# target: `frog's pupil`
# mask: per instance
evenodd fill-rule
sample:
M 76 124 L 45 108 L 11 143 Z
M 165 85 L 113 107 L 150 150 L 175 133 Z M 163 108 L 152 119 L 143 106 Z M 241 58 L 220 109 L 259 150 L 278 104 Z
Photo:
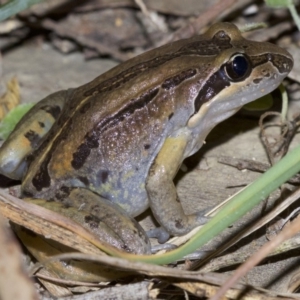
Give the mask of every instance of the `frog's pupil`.
M 234 56 L 231 59 L 224 67 L 225 72 L 227 76 L 230 81 L 240 81 L 244 79 L 246 75 L 250 72 L 250 63 L 248 59 L 245 55 L 242 54 L 238 54 Z
M 248 69 L 248 61 L 242 56 L 237 56 L 233 59 L 232 63 L 232 67 L 234 72 L 240 77 L 244 76 Z

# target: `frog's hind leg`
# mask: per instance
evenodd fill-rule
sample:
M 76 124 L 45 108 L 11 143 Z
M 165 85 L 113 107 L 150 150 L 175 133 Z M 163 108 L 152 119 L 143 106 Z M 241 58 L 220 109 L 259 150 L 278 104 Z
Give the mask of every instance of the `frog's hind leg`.
M 150 241 L 142 227 L 119 206 L 87 189 L 81 188 L 68 188 L 64 199 L 56 200 L 61 202 L 48 201 L 40 199 L 27 198 L 25 200 L 44 207 L 67 217 L 78 223 L 88 230 L 93 232 L 97 236 L 99 240 L 111 245 L 119 249 L 130 253 L 141 254 L 149 254 L 151 249 Z
M 0 149 L 0 173 L 12 179 L 20 180 L 23 176 L 27 169 L 28 164 L 27 157 L 30 154 L 39 147 L 56 120 L 60 115 L 67 98 L 69 91 L 66 90 L 57 92 L 48 96 L 36 104 L 28 113 L 24 115 L 6 141 L 5 141 Z

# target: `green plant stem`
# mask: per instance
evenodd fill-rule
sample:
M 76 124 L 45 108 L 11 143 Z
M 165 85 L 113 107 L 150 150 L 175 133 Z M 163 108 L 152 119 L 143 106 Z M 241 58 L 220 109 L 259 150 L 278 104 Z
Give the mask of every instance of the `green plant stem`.
M 281 83 L 279 87 L 280 92 L 282 96 L 282 102 L 281 117 L 283 122 L 286 121 L 287 117 L 288 107 L 288 97 L 287 92 L 283 84 Z
M 292 5 L 288 5 L 288 8 L 291 14 L 296 25 L 297 26 L 299 31 L 300 31 L 300 20 L 295 7 L 292 3 Z

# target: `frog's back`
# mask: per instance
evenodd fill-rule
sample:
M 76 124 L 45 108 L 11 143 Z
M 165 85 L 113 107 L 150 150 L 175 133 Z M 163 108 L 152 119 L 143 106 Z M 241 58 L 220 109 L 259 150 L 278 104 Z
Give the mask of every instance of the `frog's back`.
M 141 213 L 148 206 L 144 183 L 150 166 L 166 137 L 178 129 L 184 126 L 190 113 L 180 108 L 185 106 L 167 89 L 162 89 L 160 85 L 161 80 L 156 78 L 148 80 L 148 84 L 142 89 L 135 86 L 146 82 L 146 73 L 139 83 L 136 79 L 133 87 L 130 81 L 122 84 L 122 95 L 118 89 L 103 92 L 88 96 L 81 101 L 77 100 L 78 95 L 76 89 L 72 91 L 61 116 L 53 127 L 48 137 L 34 155 L 34 159 L 23 182 L 23 190 L 26 195 L 45 198 L 59 198 L 64 187 L 79 186 L 93 190 L 102 196 L 120 204 L 128 211 L 127 207 L 134 207 L 133 216 Z M 188 86 L 182 90 L 183 95 L 188 93 Z M 187 100 L 183 96 L 182 101 Z M 72 106 L 72 102 L 78 104 Z
M 202 38 L 198 37 L 189 41 L 194 47 L 182 47 L 182 42 L 170 44 L 122 64 L 89 83 L 69 92 L 67 101 L 61 115 L 41 147 L 34 154 L 34 159 L 23 182 L 23 190 L 25 194 L 37 197 L 55 198 L 61 194 L 60 190 L 66 186 L 80 186 L 88 188 L 115 202 L 125 202 L 133 195 L 138 198 L 142 208 L 137 208 L 138 214 L 147 207 L 147 197 L 144 187 L 145 180 L 150 166 L 166 137 L 174 133 L 185 125 L 194 108 L 188 102 L 191 92 L 192 80 L 197 73 L 202 78 L 211 71 L 209 66 L 214 57 L 206 57 L 207 64 L 203 63 L 201 55 L 197 56 L 199 49 L 193 44 L 202 42 Z M 179 88 L 180 96 L 175 92 L 182 82 L 186 83 Z M 197 88 L 201 87 L 200 80 Z M 192 54 L 193 60 L 189 59 Z M 221 51 L 216 49 L 216 53 Z

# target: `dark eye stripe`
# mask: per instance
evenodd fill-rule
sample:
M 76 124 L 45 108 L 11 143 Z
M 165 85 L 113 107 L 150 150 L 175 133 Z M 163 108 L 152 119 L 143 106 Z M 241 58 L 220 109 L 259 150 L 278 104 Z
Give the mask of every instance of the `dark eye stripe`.
M 268 62 L 271 61 L 272 64 L 277 68 L 280 73 L 286 73 L 287 71 L 287 64 L 289 65 L 289 69 L 290 71 L 293 65 L 293 61 L 288 59 L 288 57 L 278 54 L 273 54 L 267 53 L 265 54 L 264 54 L 256 56 L 251 56 L 251 62 L 254 68 L 258 66 Z
M 230 81 L 229 80 L 225 75 L 222 67 L 220 70 L 213 74 L 201 89 L 197 97 L 196 97 L 194 105 L 195 113 L 197 113 L 203 104 L 207 102 L 224 89 L 230 85 Z

